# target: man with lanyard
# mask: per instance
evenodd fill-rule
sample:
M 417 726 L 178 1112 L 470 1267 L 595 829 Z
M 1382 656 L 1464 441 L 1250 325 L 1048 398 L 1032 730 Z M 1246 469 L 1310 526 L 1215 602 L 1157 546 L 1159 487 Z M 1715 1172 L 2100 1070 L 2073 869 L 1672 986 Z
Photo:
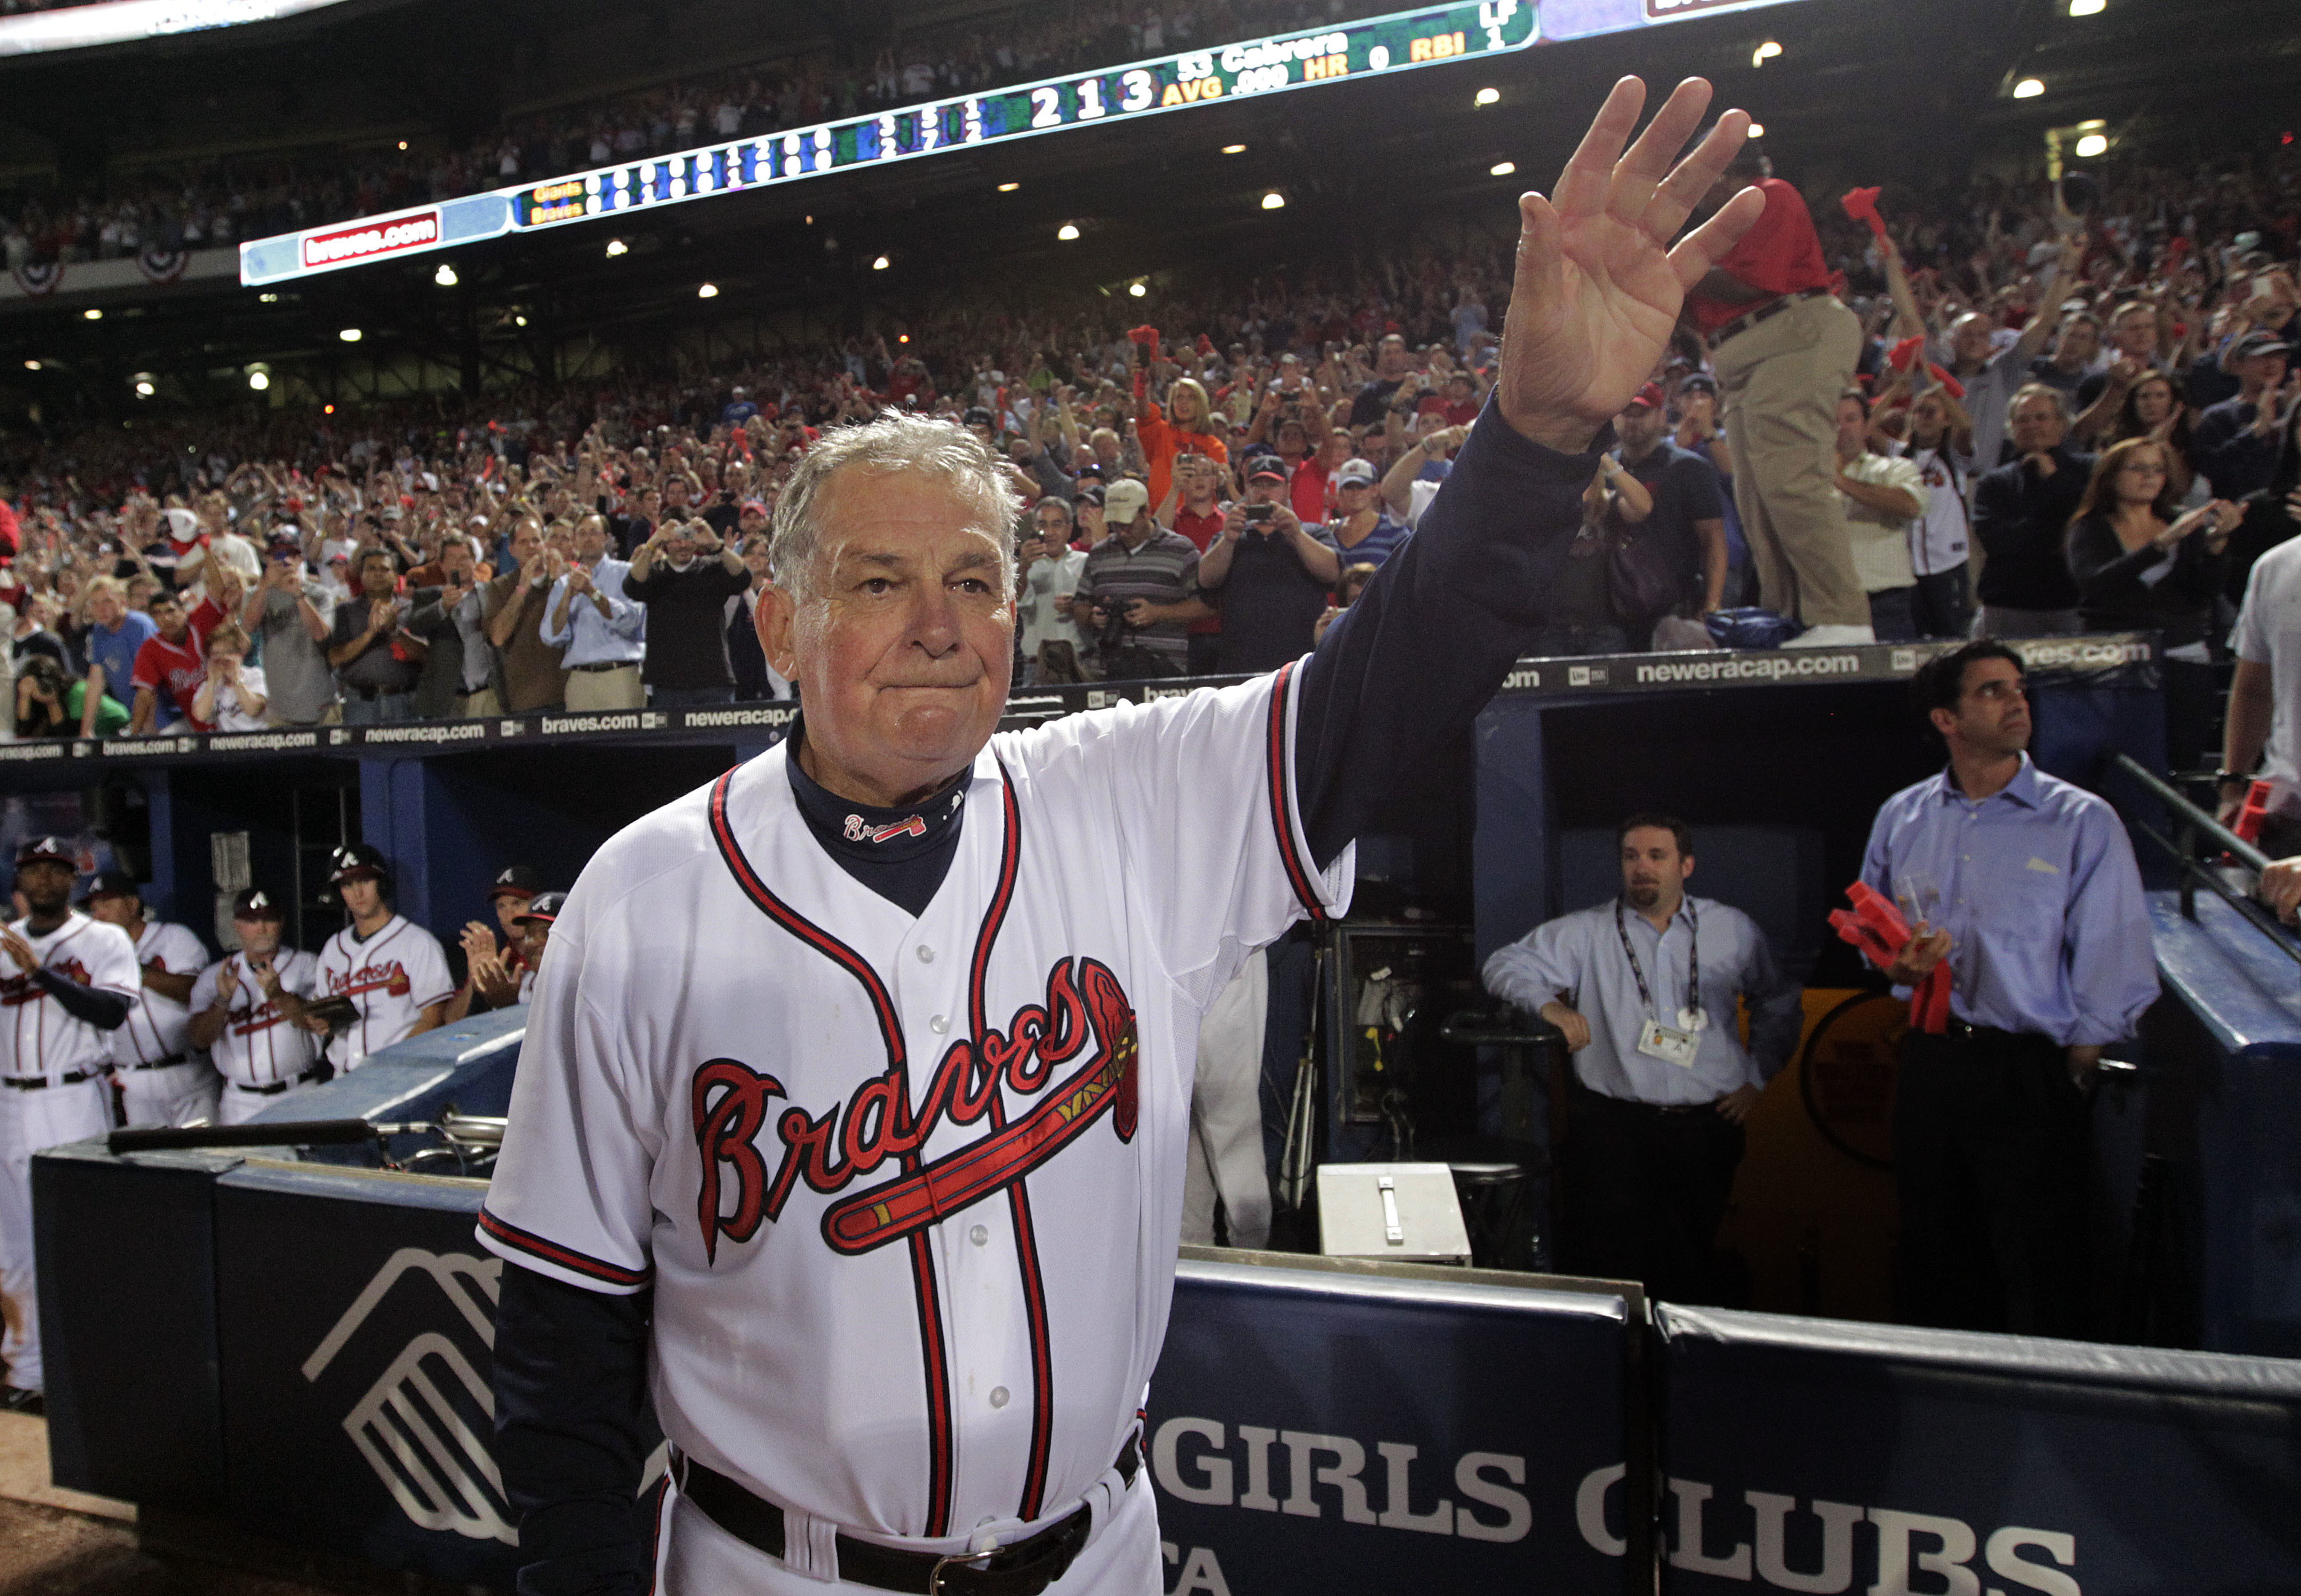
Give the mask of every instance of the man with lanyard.
M 1915 934 L 1886 973 L 1905 993 L 1945 959 L 1953 971 L 1948 1020 L 1942 1034 L 1912 1029 L 1904 1038 L 1895 1104 L 1895 1167 L 1900 1201 L 1902 1318 L 1925 1325 L 2066 1337 L 2085 1333 L 2089 1088 L 2105 1045 L 2127 1039 L 2159 990 L 2140 880 L 2121 821 L 2104 799 L 2038 772 L 2025 752 L 2032 731 L 2020 656 L 1995 639 L 1982 639 L 1931 659 L 1912 681 L 1912 701 L 1948 748 L 1948 768 L 1887 799 L 1873 824 L 1861 879 L 1900 905 Z
M 111 1056 L 128 1126 L 188 1125 L 209 1121 L 216 1107 L 216 1082 L 208 1065 L 188 1051 L 188 999 L 208 958 L 198 936 L 183 925 L 147 919 L 136 877 L 123 870 L 100 872 L 81 900 L 91 918 L 120 928 L 130 938 L 142 970 L 142 993 L 125 1024 L 111 1034 Z
M 281 947 L 285 916 L 280 903 L 263 889 L 247 889 L 234 898 L 231 921 L 241 948 L 201 973 L 191 993 L 188 1036 L 192 1045 L 208 1049 L 222 1086 L 215 1121 L 223 1126 L 243 1123 L 311 1077 L 320 1058 L 322 1043 L 309 1027 L 291 1022 L 280 999 L 283 992 L 300 1001 L 313 998 L 320 985 L 316 962 L 310 953 Z
M 28 904 L 28 915 L 0 931 L 0 1299 L 4 1299 L 5 1330 L 0 1347 L 7 1365 L 7 1384 L 0 1389 L 0 1408 L 39 1412 L 44 1384 L 36 1289 L 30 1160 L 40 1150 L 102 1135 L 112 1124 L 104 1074 L 109 1064 L 110 1037 L 127 1019 L 142 991 L 134 948 L 124 932 L 72 910 L 70 899 L 78 868 L 76 847 L 53 835 L 29 840 L 16 855 L 14 887 Z
M 548 645 L 563 648 L 562 665 L 569 671 L 565 705 L 569 711 L 638 710 L 645 703 L 640 665 L 645 652 L 646 606 L 625 596 L 624 581 L 631 566 L 608 555 L 607 525 L 598 516 L 586 516 L 576 532 L 578 563 L 553 583 L 545 607 L 540 639 Z
M 1636 814 L 1618 828 L 1623 891 L 1615 900 L 1546 923 L 1489 957 L 1484 973 L 1488 990 L 1558 1026 L 1574 1056 L 1569 1130 L 1561 1164 L 1564 1263 L 1569 1272 L 1643 1281 L 1655 1297 L 1683 1303 L 1711 1300 L 1711 1251 L 1745 1147 L 1744 1122 L 1768 1082 L 1785 1065 L 1801 1033 L 1800 987 L 1779 972 L 1761 930 L 1742 911 L 1683 891 L 1695 864 L 1686 824 L 1667 815 Z M 1746 1050 L 1735 1032 L 1736 999 L 1749 1003 L 1751 1040 Z

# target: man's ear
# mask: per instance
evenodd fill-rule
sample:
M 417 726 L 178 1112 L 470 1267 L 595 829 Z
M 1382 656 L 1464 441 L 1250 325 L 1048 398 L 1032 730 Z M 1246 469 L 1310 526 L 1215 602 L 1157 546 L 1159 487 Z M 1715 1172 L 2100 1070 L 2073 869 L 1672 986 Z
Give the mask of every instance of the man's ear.
M 1954 710 L 1937 706 L 1929 711 L 1929 721 L 1945 740 L 1956 728 L 1957 717 Z
M 796 604 L 789 592 L 772 581 L 762 589 L 754 607 L 754 625 L 766 661 L 777 674 L 790 681 L 797 675 L 796 643 Z

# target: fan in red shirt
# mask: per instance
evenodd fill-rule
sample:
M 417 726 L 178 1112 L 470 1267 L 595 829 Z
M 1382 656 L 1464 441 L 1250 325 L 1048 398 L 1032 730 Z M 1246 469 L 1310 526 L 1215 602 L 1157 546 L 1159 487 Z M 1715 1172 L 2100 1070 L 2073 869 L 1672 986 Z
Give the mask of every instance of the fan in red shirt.
M 1736 463 L 1736 497 L 1766 606 L 1808 627 L 1794 645 L 1837 647 L 1874 641 L 1867 597 L 1854 568 L 1841 498 L 1825 463 L 1835 451 L 1837 397 L 1851 383 L 1862 338 L 1859 321 L 1837 297 L 1809 212 L 1795 188 L 1777 179 L 1753 142 L 1746 145 L 1696 209 L 1702 217 L 1713 213 L 1745 186 L 1757 187 L 1767 201 L 1761 217 L 1686 297 L 1686 309 L 1709 343 Z
M 180 598 L 163 591 L 153 597 L 148 614 L 160 630 L 142 644 L 136 657 L 132 676 L 134 700 L 130 734 L 136 735 L 188 728 L 196 731 L 213 729 L 192 720 L 189 707 L 205 673 L 205 648 L 201 634 L 195 630 Z

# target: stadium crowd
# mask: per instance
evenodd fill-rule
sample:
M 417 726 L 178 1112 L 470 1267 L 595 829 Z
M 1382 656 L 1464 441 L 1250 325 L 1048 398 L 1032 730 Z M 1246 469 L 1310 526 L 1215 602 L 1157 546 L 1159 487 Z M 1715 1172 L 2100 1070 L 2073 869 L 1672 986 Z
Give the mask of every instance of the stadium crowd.
M 895 405 L 961 421 L 1002 449 L 1022 506 L 1018 681 L 1259 670 L 1299 653 L 1417 524 L 1486 393 L 1509 278 L 1508 240 L 1462 230 L 1351 268 L 1163 287 L 1155 304 L 1099 296 L 977 303 L 900 333 L 777 351 L 681 380 L 398 402 L 331 417 L 283 409 L 253 421 L 175 422 L 15 447 L 0 469 L 15 556 L 0 597 L 13 606 L 19 732 L 84 735 L 715 702 L 782 694 L 744 618 L 766 572 L 765 533 L 791 464 L 824 430 Z M 1795 639 L 1815 642 L 1963 636 L 1977 624 L 1992 634 L 2155 628 L 2171 657 L 2175 766 L 2212 747 L 2214 675 L 2253 561 L 2296 529 L 2301 439 L 2288 356 L 2297 327 L 2295 164 L 2274 156 L 2180 192 L 2155 170 L 2049 184 L 1982 182 L 1951 204 L 1887 191 L 1875 231 L 1854 220 L 1864 207 L 1765 180 L 1772 215 L 1800 221 L 1828 286 L 1781 292 L 1775 306 L 1822 298 L 1860 323 L 1850 371 L 1785 397 L 1760 389 L 1729 358 L 1760 313 L 1703 330 L 1691 322 L 1619 422 L 1540 651 L 1587 654 Z M 1817 402 L 1837 456 L 1825 492 L 1863 614 L 1850 629 L 1803 614 L 1773 549 L 1800 558 L 1778 505 L 1737 479 L 1736 405 L 1747 438 Z M 1159 326 L 1125 327 L 1111 305 L 1155 310 Z M 1761 289 L 1777 262 L 1738 263 Z

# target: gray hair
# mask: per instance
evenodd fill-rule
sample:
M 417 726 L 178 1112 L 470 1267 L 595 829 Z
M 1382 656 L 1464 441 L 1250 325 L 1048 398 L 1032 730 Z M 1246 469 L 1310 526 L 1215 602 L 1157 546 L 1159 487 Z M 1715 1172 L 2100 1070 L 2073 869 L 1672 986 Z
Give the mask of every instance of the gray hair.
M 2071 408 L 2068 396 L 2060 389 L 2047 384 L 2033 382 L 2021 386 L 2008 401 L 2007 414 L 2010 418 L 2014 408 L 2028 400 L 2043 399 L 2048 402 L 2061 422 L 2067 426 L 2072 420 Z
M 958 423 L 889 411 L 872 422 L 829 430 L 802 455 L 782 489 L 774 513 L 769 547 L 770 565 L 776 583 L 801 602 L 813 597 L 813 566 L 819 547 L 824 492 L 836 473 L 850 469 L 874 473 L 918 472 L 944 480 L 956 497 L 975 502 L 983 528 L 998 538 L 1003 561 L 1012 568 L 1017 503 L 1001 472 L 1001 461 L 990 447 Z

